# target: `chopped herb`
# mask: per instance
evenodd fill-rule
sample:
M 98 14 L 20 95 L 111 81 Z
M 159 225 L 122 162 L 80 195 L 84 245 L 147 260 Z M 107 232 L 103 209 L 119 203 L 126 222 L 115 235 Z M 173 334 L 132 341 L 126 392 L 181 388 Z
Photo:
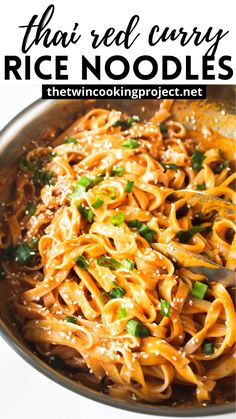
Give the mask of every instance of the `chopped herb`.
M 121 213 L 119 213 L 117 214 L 110 219 L 111 223 L 115 226 L 118 226 L 124 222 L 124 215 Z
M 124 190 L 125 192 L 130 193 L 132 191 L 134 183 L 134 181 L 132 181 L 128 180 L 126 186 Z
M 86 192 L 86 188 L 82 185 L 78 183 L 75 182 L 74 187 L 75 185 L 75 188 L 73 192 L 69 195 L 69 199 L 79 198 L 79 197 L 83 195 L 84 192 Z
M 82 176 L 80 180 L 79 179 L 78 184 L 83 186 L 87 189 L 90 185 L 92 182 L 93 181 L 86 176 Z
M 193 288 L 191 290 L 190 294 L 195 297 L 200 299 L 204 299 L 205 294 L 209 286 L 201 282 L 197 281 L 194 284 Z
M 78 207 L 77 207 L 81 215 L 91 223 L 93 222 L 94 215 L 92 211 L 93 210 L 87 209 L 81 204 L 79 204 Z
M 138 140 L 134 139 L 127 139 L 129 140 L 125 140 L 122 144 L 122 147 L 130 149 L 135 149 L 139 147 L 139 143 Z
M 148 328 L 138 321 L 133 319 L 132 319 L 128 321 L 126 325 L 126 329 L 127 333 L 132 334 L 130 335 L 137 336 L 142 338 L 146 338 L 150 334 Z
M 104 175 L 102 174 L 98 174 L 100 175 L 96 175 L 92 180 L 92 185 L 94 186 L 100 183 L 104 180 Z
M 202 169 L 202 164 L 205 158 L 205 154 L 196 149 L 195 149 L 194 153 L 191 159 L 191 162 L 194 170 L 198 172 Z
M 92 206 L 94 209 L 98 209 L 100 207 L 104 204 L 104 201 L 102 199 L 98 198 L 96 198 L 96 199 L 92 205 Z
M 102 256 L 97 259 L 97 262 L 99 266 L 107 267 L 114 270 L 120 268 L 121 264 L 119 262 L 112 258 L 107 256 Z
M 36 171 L 33 178 L 33 181 L 35 185 L 38 185 L 42 186 L 47 185 L 51 186 L 54 185 L 54 181 L 53 179 L 54 173 L 50 171 L 45 171 L 40 169 Z
M 116 286 L 107 294 L 109 298 L 113 299 L 118 298 L 123 298 L 124 294 L 125 296 L 126 290 L 124 288 L 115 283 Z
M 65 363 L 63 359 L 56 355 L 51 355 L 48 360 L 49 364 L 54 368 L 56 368 L 61 369 L 65 367 Z
M 134 261 L 133 261 L 129 259 L 124 259 L 122 262 L 122 266 L 123 268 L 128 270 L 130 271 L 134 269 L 134 265 L 135 265 Z
M 31 257 L 35 255 L 35 253 L 26 242 L 23 242 L 23 243 L 17 246 L 15 250 L 15 258 L 16 260 L 21 266 L 26 264 L 33 258 Z
M 57 154 L 56 152 L 51 152 L 48 157 L 48 161 L 51 162 L 54 158 L 55 156 L 56 158 Z
M 67 138 L 64 140 L 65 145 L 66 144 L 73 143 L 73 144 L 77 144 L 78 141 L 75 139 L 71 137 Z
M 167 124 L 160 123 L 159 128 L 160 126 L 160 130 L 162 134 L 167 133 L 168 129 L 166 125 Z
M 131 220 L 127 222 L 127 224 L 129 227 L 136 228 L 142 237 L 149 243 L 151 243 L 156 232 L 155 231 L 150 229 L 147 225 L 143 223 L 138 220 Z
M 125 169 L 122 167 L 114 167 L 112 170 L 112 175 L 117 176 L 122 176 L 123 174 Z
M 132 116 L 134 117 L 130 117 L 125 120 L 118 120 L 113 123 L 113 126 L 116 127 L 121 127 L 123 129 L 129 129 L 132 125 L 135 122 L 139 122 L 140 120 L 138 116 Z
M 75 316 L 66 316 L 64 320 L 67 322 L 75 324 L 77 323 L 77 317 Z
M 34 204 L 30 203 L 28 203 L 26 207 L 25 214 L 32 216 L 35 214 L 36 210 L 36 206 Z
M 167 163 L 161 162 L 161 164 L 165 170 L 173 170 L 178 171 L 176 170 L 181 170 L 181 167 L 176 165 L 175 163 Z
M 30 162 L 26 157 L 22 157 L 19 163 L 19 169 L 24 172 L 31 171 L 35 171 L 39 168 L 38 167 L 35 163 Z
M 120 308 L 117 312 L 117 318 L 118 320 L 123 318 L 127 317 L 127 311 L 125 307 L 124 308 Z
M 192 227 L 187 230 L 180 230 L 176 235 L 176 236 L 182 244 L 183 243 L 188 243 L 189 241 L 196 233 L 204 231 L 205 229 L 204 227 L 197 225 Z
M 4 279 L 5 277 L 5 272 L 3 268 L 1 266 L 0 269 L 0 280 Z
M 170 317 L 170 306 L 169 302 L 163 299 L 161 299 L 161 314 L 166 317 Z
M 206 190 L 206 185 L 204 181 L 202 184 L 197 184 L 197 190 Z
M 210 355 L 214 353 L 214 347 L 212 343 L 208 342 L 206 342 L 205 344 L 204 342 L 203 348 L 204 352 L 206 355 Z
M 184 205 L 176 211 L 176 218 L 179 219 L 186 215 L 188 213 L 189 209 L 186 203 L 185 205 Z
M 86 270 L 88 269 L 89 265 L 89 263 L 86 258 L 82 255 L 80 255 L 76 260 L 76 264 L 80 267 Z
M 229 167 L 229 161 L 225 159 L 224 160 L 224 156 L 221 149 L 220 151 L 219 149 L 219 156 L 221 159 L 222 160 L 219 164 L 214 166 L 213 171 L 216 174 L 220 174 L 225 168 Z

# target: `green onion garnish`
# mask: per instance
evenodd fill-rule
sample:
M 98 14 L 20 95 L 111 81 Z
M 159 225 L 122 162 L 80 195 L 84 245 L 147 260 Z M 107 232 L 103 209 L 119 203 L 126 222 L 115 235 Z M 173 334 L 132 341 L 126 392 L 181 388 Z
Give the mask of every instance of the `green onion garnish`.
M 66 316 L 64 320 L 67 322 L 75 324 L 77 323 L 77 317 L 75 316 Z
M 187 230 L 180 230 L 176 235 L 176 236 L 182 244 L 183 243 L 188 243 L 191 238 L 196 234 L 205 230 L 205 228 L 201 226 L 197 225 L 196 225 Z
M 161 314 L 166 317 L 170 317 L 170 306 L 169 302 L 163 299 L 161 299 Z
M 0 280 L 4 279 L 5 277 L 5 272 L 3 268 L 1 266 L 0 269 Z
M 122 144 L 122 147 L 130 149 L 135 149 L 139 147 L 139 143 L 138 140 L 134 139 L 127 139 L 129 140 L 125 140 Z
M 98 198 L 96 198 L 96 199 L 92 205 L 92 206 L 94 209 L 98 209 L 100 207 L 104 204 L 104 201 L 102 199 Z
M 92 182 L 93 181 L 86 176 L 82 176 L 80 180 L 78 181 L 78 185 L 79 184 L 85 187 L 86 189 Z
M 134 122 L 139 122 L 140 120 L 138 116 L 132 116 L 134 117 L 130 117 L 125 120 L 118 120 L 113 123 L 113 126 L 116 127 L 120 127 L 124 129 L 129 129 L 131 127 Z
M 51 162 L 54 158 L 55 156 L 56 158 L 57 154 L 56 152 L 51 152 L 50 154 L 49 152 L 48 161 Z
M 88 187 L 91 185 L 92 181 L 92 180 L 85 176 L 82 176 L 81 179 L 73 183 L 75 188 L 73 192 L 69 195 L 70 200 L 71 199 L 79 197 L 85 192 L 86 192 Z
M 93 210 L 87 209 L 80 203 L 77 208 L 78 208 L 79 211 L 81 215 L 91 223 L 93 222 L 94 215 L 92 211 Z
M 65 145 L 66 144 L 73 143 L 73 144 L 77 144 L 78 141 L 75 139 L 71 137 L 67 138 L 64 140 Z
M 102 256 L 97 259 L 97 262 L 99 266 L 107 267 L 114 270 L 120 268 L 121 264 L 119 262 L 112 258 L 107 256 Z
M 134 183 L 134 181 L 132 181 L 128 180 L 126 186 L 124 190 L 125 192 L 130 193 L 132 190 Z
M 173 163 L 167 163 L 161 162 L 161 164 L 165 170 L 170 169 L 168 170 L 173 170 L 178 171 L 176 170 L 181 170 L 181 167 L 180 167 Z
M 112 175 L 117 176 L 122 176 L 123 174 L 125 169 L 122 167 L 114 167 L 112 170 Z
M 212 343 L 208 342 L 206 342 L 205 344 L 204 342 L 203 348 L 204 352 L 206 355 L 210 355 L 214 353 L 214 347 Z
M 197 184 L 197 185 L 196 189 L 199 190 L 206 190 L 206 185 L 204 181 L 202 184 Z
M 224 160 L 224 156 L 222 150 L 219 149 L 219 156 L 221 160 L 221 161 L 222 162 L 217 165 L 213 167 L 213 172 L 216 174 L 220 174 L 223 170 L 229 166 L 229 161 L 225 159 Z
M 125 269 L 130 270 L 130 271 L 134 269 L 134 265 L 135 265 L 134 261 L 133 261 L 129 259 L 124 259 L 122 262 L 122 267 Z
M 191 159 L 191 162 L 194 170 L 198 172 L 201 170 L 202 166 L 202 164 L 205 158 L 205 154 L 196 149 L 195 149 L 194 153 Z
M 94 186 L 98 184 L 104 180 L 104 176 L 103 174 L 99 174 L 95 176 L 92 180 L 92 185 Z
M 76 264 L 80 267 L 86 270 L 88 269 L 89 265 L 89 263 L 86 258 L 82 255 L 80 255 L 76 260 Z
M 65 368 L 65 363 L 63 359 L 56 355 L 51 355 L 48 360 L 49 364 L 54 368 L 56 368 L 60 369 Z
M 50 171 L 48 172 L 44 170 L 40 169 L 35 172 L 33 179 L 34 184 L 42 186 L 47 185 L 51 186 L 54 185 L 54 179 L 53 181 L 54 173 Z
M 191 295 L 199 299 L 204 299 L 205 294 L 208 288 L 208 285 L 204 284 L 204 283 L 197 281 L 194 284 L 194 285 L 190 292 Z
M 113 288 L 108 294 L 107 292 L 108 297 L 113 299 L 118 298 L 123 298 L 124 294 L 125 296 L 126 290 L 122 287 L 117 284 L 118 283 L 113 282 L 115 286 L 115 288 Z
M 160 123 L 159 128 L 160 126 L 160 130 L 162 134 L 167 133 L 168 129 L 166 125 L 162 123 Z
M 126 332 L 134 336 L 138 336 L 142 338 L 147 338 L 145 337 L 149 336 L 149 332 L 148 328 L 138 321 L 133 319 L 132 319 L 128 321 L 126 325 Z
M 117 312 L 117 318 L 118 320 L 123 318 L 127 317 L 127 311 L 125 307 L 124 308 L 120 308 Z
M 17 262 L 21 265 L 25 265 L 33 258 L 31 257 L 35 255 L 35 253 L 26 242 L 23 242 L 23 243 L 17 246 L 15 250 L 15 258 Z
M 115 226 L 118 226 L 124 222 L 124 215 L 121 213 L 119 213 L 117 214 L 110 219 L 111 223 Z
M 29 171 L 35 171 L 39 168 L 38 167 L 35 163 L 30 162 L 26 157 L 22 157 L 19 163 L 19 169 L 24 172 Z
M 36 206 L 34 204 L 30 203 L 28 203 L 26 207 L 25 214 L 32 216 L 35 214 L 36 210 Z
M 129 227 L 136 228 L 142 237 L 149 243 L 151 243 L 156 232 L 155 231 L 150 229 L 147 225 L 143 223 L 138 220 L 131 220 L 127 222 L 127 224 Z

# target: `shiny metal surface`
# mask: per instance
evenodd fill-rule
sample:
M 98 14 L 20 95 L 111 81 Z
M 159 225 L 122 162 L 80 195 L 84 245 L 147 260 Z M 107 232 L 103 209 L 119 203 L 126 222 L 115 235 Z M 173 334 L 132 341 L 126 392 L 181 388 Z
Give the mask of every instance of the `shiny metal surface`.
M 2 131 L 0 135 L 0 176 L 2 169 L 7 167 L 8 173 L 10 173 L 12 165 L 23 154 L 22 146 L 31 147 L 32 142 L 36 141 L 41 137 L 47 137 L 48 133 L 48 127 L 50 127 L 55 136 L 72 123 L 78 115 L 94 107 L 102 107 L 117 108 L 130 114 L 138 114 L 143 118 L 150 117 L 158 107 L 158 101 L 150 100 L 137 101 L 127 100 L 112 100 L 84 101 L 80 100 L 60 101 L 53 100 L 47 101 L 38 100 L 15 117 Z M 112 398 L 107 395 L 88 388 L 81 384 L 73 381 L 53 369 L 36 356 L 26 345 L 21 338 L 12 327 L 8 319 L 7 309 L 0 295 L 0 332 L 2 336 L 15 351 L 30 364 L 39 371 L 51 379 L 65 387 L 79 394 L 96 401 L 102 403 L 115 407 L 140 413 L 169 416 L 212 416 L 229 413 L 234 411 L 234 403 L 211 405 L 204 407 L 195 406 L 191 407 L 183 406 L 177 407 L 129 402 Z M 209 89 L 209 97 L 219 103 L 220 108 L 224 107 L 232 112 L 234 110 L 234 102 L 235 88 L 232 86 L 215 87 Z M 0 201 L 2 197 L 2 191 L 0 191 Z

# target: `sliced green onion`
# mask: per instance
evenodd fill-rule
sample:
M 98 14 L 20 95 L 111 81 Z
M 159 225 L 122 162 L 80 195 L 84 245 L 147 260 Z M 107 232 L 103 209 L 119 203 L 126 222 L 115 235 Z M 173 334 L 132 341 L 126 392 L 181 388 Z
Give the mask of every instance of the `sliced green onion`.
M 78 183 L 86 188 L 92 183 L 92 180 L 90 179 L 86 176 L 82 176 L 80 180 L 79 179 Z
M 138 321 L 133 319 L 132 319 L 128 321 L 126 325 L 126 332 L 134 336 L 138 336 L 142 338 L 146 338 L 150 334 L 148 328 Z
M 75 316 L 66 316 L 64 320 L 67 322 L 75 324 L 77 323 L 77 317 Z
M 92 180 L 92 182 L 93 186 L 94 186 L 100 183 L 104 180 L 104 176 L 103 174 L 99 174 L 95 176 Z
M 122 176 L 125 170 L 123 167 L 114 167 L 112 170 L 112 175 L 117 176 Z
M 25 214 L 32 216 L 35 214 L 36 210 L 36 206 L 34 204 L 30 203 L 28 203 L 26 207 Z
M 107 295 L 110 296 L 108 297 L 114 299 L 117 298 L 123 298 L 124 294 L 125 296 L 126 290 L 124 288 L 118 285 L 119 286 L 117 286 L 110 291 Z
M 133 261 L 129 259 L 124 259 L 122 262 L 122 267 L 125 269 L 130 270 L 130 271 L 134 269 L 135 264 L 134 261 Z
M 64 140 L 65 145 L 66 144 L 73 143 L 73 144 L 77 144 L 78 141 L 76 141 L 78 140 L 71 137 L 67 138 Z
M 212 343 L 208 342 L 206 342 L 205 344 L 204 342 L 203 348 L 204 352 L 206 355 L 210 355 L 214 353 L 214 347 Z
M 176 235 L 176 236 L 182 244 L 183 243 L 188 243 L 191 238 L 196 234 L 205 230 L 205 228 L 201 226 L 197 225 L 196 225 L 187 230 L 180 230 Z
M 31 242 L 31 247 L 36 248 L 38 248 L 39 239 L 41 238 L 37 237 L 34 237 Z
M 163 299 L 161 299 L 161 314 L 166 317 L 170 317 L 170 303 L 167 301 Z
M 167 133 L 168 129 L 166 125 L 162 123 L 159 124 L 160 130 L 162 134 Z
M 86 258 L 82 255 L 80 255 L 76 260 L 76 264 L 82 268 L 86 270 L 88 269 L 89 265 L 89 263 Z
M 69 195 L 69 199 L 79 198 L 81 196 L 86 192 L 86 190 L 85 186 L 82 185 L 78 183 L 75 183 L 75 188 L 73 192 Z
M 4 279 L 5 277 L 5 272 L 3 268 L 1 266 L 0 269 L 0 280 Z
M 50 171 L 49 172 L 40 169 L 36 171 L 33 178 L 33 181 L 35 185 L 41 185 L 39 186 L 48 185 L 50 186 L 54 185 L 54 179 L 53 181 L 54 173 Z
M 21 265 L 24 265 L 28 263 L 35 254 L 35 252 L 29 247 L 28 243 L 24 242 L 23 243 L 17 246 L 15 250 L 15 258 L 17 262 Z
M 56 152 L 51 152 L 50 154 L 49 152 L 48 161 L 51 162 L 54 158 L 55 156 L 56 158 L 57 154 Z
M 100 267 L 101 266 L 110 268 L 115 270 L 116 269 L 120 268 L 121 264 L 119 262 L 112 258 L 107 256 L 102 256 L 97 259 L 97 262 Z
M 65 367 L 65 363 L 63 359 L 56 355 L 51 355 L 48 360 L 49 364 L 54 368 L 56 368 L 61 369 Z
M 199 184 L 198 183 L 196 189 L 199 190 L 206 190 L 206 185 L 204 181 L 203 183 Z
M 104 204 L 104 201 L 102 199 L 98 198 L 96 198 L 96 199 L 92 205 L 92 206 L 94 209 L 98 209 L 100 207 Z
M 128 193 L 130 193 L 132 190 L 134 183 L 134 181 L 132 181 L 128 180 L 124 191 Z
M 189 210 L 188 205 L 184 204 L 186 205 L 184 205 L 176 211 L 176 218 L 179 219 L 186 215 L 187 214 Z
M 205 294 L 208 288 L 208 285 L 204 284 L 204 283 L 197 281 L 194 284 L 194 285 L 190 292 L 191 295 L 199 299 L 204 299 Z
M 127 317 L 127 311 L 125 307 L 124 308 L 120 308 L 117 312 L 117 318 L 118 320 L 123 318 Z
M 115 226 L 118 226 L 124 222 L 124 215 L 121 213 L 119 213 L 117 214 L 110 219 L 111 223 Z
M 125 140 L 122 144 L 122 147 L 130 149 L 135 149 L 139 147 L 139 143 L 138 140 L 134 139 L 127 139 L 129 140 Z
M 194 170 L 198 172 L 201 170 L 202 166 L 202 164 L 205 158 L 205 154 L 196 149 L 195 149 L 194 153 L 191 159 L 191 162 Z
M 121 119 L 114 122 L 113 125 L 115 127 L 122 127 L 120 128 L 126 129 L 130 128 L 134 122 L 139 122 L 140 120 L 138 116 L 132 116 L 134 117 L 130 117 L 125 120 L 121 120 Z
M 138 229 L 142 226 L 142 222 L 138 221 L 140 220 L 135 219 L 133 220 L 131 220 L 127 222 L 127 225 L 132 228 L 136 228 Z
M 29 171 L 35 171 L 39 168 L 38 167 L 35 163 L 30 162 L 26 157 L 22 157 L 19 163 L 19 169 L 24 172 Z
M 77 207 L 81 215 L 91 223 L 93 222 L 94 215 L 92 211 L 93 210 L 87 209 L 81 204 L 79 204 L 78 207 Z
M 173 170 L 178 171 L 176 170 L 181 170 L 181 167 L 176 165 L 175 163 L 167 163 L 161 162 L 161 164 L 165 170 L 170 169 L 168 170 Z

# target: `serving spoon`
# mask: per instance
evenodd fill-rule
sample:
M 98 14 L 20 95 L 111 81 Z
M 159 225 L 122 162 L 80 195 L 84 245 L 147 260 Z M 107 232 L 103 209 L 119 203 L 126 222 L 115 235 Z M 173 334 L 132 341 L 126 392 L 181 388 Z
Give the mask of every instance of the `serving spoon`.
M 236 272 L 226 268 L 208 259 L 198 255 L 192 253 L 182 248 L 177 245 L 170 244 L 152 243 L 152 247 L 165 255 L 169 257 L 174 261 L 178 262 L 180 265 L 185 267 L 194 273 L 203 275 L 211 282 L 220 282 L 226 287 L 236 287 Z

